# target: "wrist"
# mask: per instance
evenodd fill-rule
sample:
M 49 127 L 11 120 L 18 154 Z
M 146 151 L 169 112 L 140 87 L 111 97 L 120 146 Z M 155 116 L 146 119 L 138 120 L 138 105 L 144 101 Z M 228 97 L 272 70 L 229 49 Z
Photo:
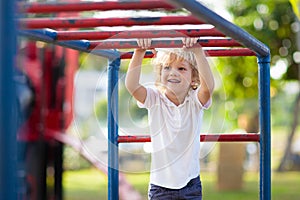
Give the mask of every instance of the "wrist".
M 203 47 L 196 47 L 198 48 L 193 48 L 192 51 L 195 55 L 201 55 L 205 56 L 205 53 L 203 49 L 201 48 Z
M 138 48 L 133 51 L 136 53 L 145 53 L 146 51 L 146 49 Z

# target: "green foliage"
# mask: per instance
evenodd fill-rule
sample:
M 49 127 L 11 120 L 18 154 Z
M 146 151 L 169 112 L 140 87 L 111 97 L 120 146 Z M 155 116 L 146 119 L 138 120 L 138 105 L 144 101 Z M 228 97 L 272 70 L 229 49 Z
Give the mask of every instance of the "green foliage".
M 108 99 L 104 98 L 100 100 L 99 100 L 96 105 L 95 108 L 95 113 L 97 117 L 98 121 L 104 124 L 106 124 L 107 118 L 107 100 Z
M 139 121 L 144 118 L 147 114 L 147 110 L 145 109 L 138 108 L 136 101 L 132 99 L 132 98 L 124 86 L 124 85 L 120 84 L 119 89 L 119 111 L 118 109 L 120 119 L 125 119 L 129 120 L 131 119 L 134 121 Z M 95 112 L 99 122 L 104 125 L 106 125 L 107 119 L 107 100 L 108 99 L 104 98 L 97 102 L 97 103 L 95 107 Z
M 294 103 L 296 96 L 296 94 L 278 93 L 272 100 L 272 108 L 271 106 L 272 114 L 272 125 L 280 126 L 285 127 L 289 127 L 291 124 L 290 120 L 293 116 Z
M 228 95 L 227 98 L 229 100 L 237 98 L 245 99 L 250 98 L 257 98 L 257 81 L 258 83 L 257 75 L 258 77 L 257 70 L 257 65 L 255 61 L 252 57 L 232 57 L 230 58 L 220 58 L 221 65 L 220 68 L 220 73 L 223 78 L 223 82 L 226 93 Z
M 63 168 L 66 170 L 77 170 L 91 167 L 91 164 L 85 159 L 81 156 L 79 152 L 75 151 L 72 147 L 66 146 L 64 148 L 64 157 Z
M 98 56 L 91 54 L 83 53 L 81 52 L 79 57 L 80 69 L 83 70 L 83 69 L 88 70 L 102 70 L 106 68 L 108 62 L 106 58 Z
M 298 79 L 298 65 L 293 59 L 293 54 L 297 51 L 296 42 L 296 33 L 300 26 L 297 24 L 295 15 L 289 2 L 284 0 L 266 0 L 262 1 L 256 0 L 229 0 L 227 6 L 229 11 L 233 18 L 233 23 L 244 29 L 256 38 L 266 44 L 270 49 L 272 57 L 271 64 L 271 68 L 278 63 L 279 60 L 287 64 L 287 72 L 283 75 L 281 79 L 271 79 L 271 96 L 274 97 L 278 92 L 282 90 L 282 82 L 286 80 L 293 80 Z M 258 69 L 256 59 L 252 57 L 232 57 L 228 58 L 219 58 L 218 69 L 221 75 L 225 90 L 226 96 L 226 102 L 234 102 L 234 111 L 226 108 L 226 112 L 227 120 L 236 120 L 240 113 L 247 113 L 250 118 L 254 116 L 258 110 L 257 102 L 258 96 Z M 236 116 L 232 115 L 233 112 L 239 113 Z M 220 95 L 219 90 L 216 95 Z
M 139 121 L 140 120 L 145 116 L 147 115 L 147 111 L 146 109 L 142 109 L 137 106 L 136 102 L 124 86 L 125 85 L 121 86 L 119 91 L 120 99 L 120 118 L 126 118 L 128 119 L 129 117 L 135 121 L 135 120 Z M 129 115 L 131 116 L 128 116 Z
M 284 78 L 287 79 L 298 79 L 297 75 L 298 73 L 298 66 L 293 59 L 293 53 L 297 51 L 296 32 L 299 31 L 299 25 L 297 25 L 296 17 L 289 2 L 284 0 L 266 0 L 262 1 L 256 0 L 231 0 L 229 4 L 228 8 L 234 18 L 234 23 L 243 28 L 259 40 L 268 45 L 271 51 L 272 59 L 271 65 L 273 65 L 280 59 L 286 59 L 288 63 L 288 70 Z

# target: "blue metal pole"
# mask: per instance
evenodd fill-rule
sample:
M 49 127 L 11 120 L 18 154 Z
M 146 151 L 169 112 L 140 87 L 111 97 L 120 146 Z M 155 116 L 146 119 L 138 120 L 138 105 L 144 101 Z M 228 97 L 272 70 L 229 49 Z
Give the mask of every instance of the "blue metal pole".
M 226 35 L 234 39 L 244 45 L 244 46 L 249 48 L 256 52 L 258 55 L 265 56 L 269 55 L 269 48 L 251 35 L 241 28 L 233 24 L 220 16 L 204 6 L 199 2 L 195 0 L 168 0 L 179 7 L 185 8 L 186 9 L 191 12 L 194 16 L 203 21 L 213 25 L 220 31 Z
M 271 200 L 271 142 L 270 111 L 270 55 L 265 57 L 258 57 L 259 73 L 259 98 L 260 134 L 261 135 L 260 142 L 260 200 Z
M 13 69 L 15 64 L 14 60 L 16 51 L 16 29 L 14 17 L 15 12 L 14 7 L 15 4 L 13 0 L 0 0 L 0 71 L 0 92 L 1 96 L 0 101 L 0 199 L 6 200 L 7 199 L 17 199 L 17 179 L 16 175 L 17 173 L 16 168 L 17 163 L 16 146 L 16 111 L 16 94 L 13 82 Z
M 119 157 L 118 152 L 118 77 L 120 65 L 120 58 L 118 58 L 113 60 L 109 60 L 108 73 L 108 106 L 108 143 L 108 200 L 119 200 L 119 165 L 118 161 Z
M 119 57 L 119 52 L 111 50 L 98 50 L 100 49 L 91 50 L 89 49 L 90 45 L 90 42 L 86 40 L 68 41 L 57 41 L 57 31 L 49 29 L 42 29 L 38 30 L 20 30 L 18 31 L 18 35 L 30 38 L 38 41 L 42 41 L 47 43 L 51 43 L 57 45 L 81 51 L 108 58 L 109 59 L 115 59 Z

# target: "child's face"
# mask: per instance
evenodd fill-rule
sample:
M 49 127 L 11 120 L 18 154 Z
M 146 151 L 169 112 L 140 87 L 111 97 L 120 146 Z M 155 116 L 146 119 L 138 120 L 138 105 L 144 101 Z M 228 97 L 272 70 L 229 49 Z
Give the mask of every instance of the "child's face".
M 179 61 L 175 60 L 175 61 L 171 63 L 168 65 L 164 64 L 162 67 L 161 72 L 161 82 L 166 89 L 171 91 L 176 94 L 185 93 L 190 89 L 192 80 L 192 68 L 190 64 L 186 61 L 185 60 L 181 61 Z

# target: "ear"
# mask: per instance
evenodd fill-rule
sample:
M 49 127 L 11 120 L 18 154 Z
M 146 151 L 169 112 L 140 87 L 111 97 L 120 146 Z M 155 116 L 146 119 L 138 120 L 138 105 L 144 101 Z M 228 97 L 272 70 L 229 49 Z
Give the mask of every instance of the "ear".
M 199 85 L 196 81 L 192 80 L 191 85 L 192 89 L 194 89 L 194 90 L 198 88 Z

